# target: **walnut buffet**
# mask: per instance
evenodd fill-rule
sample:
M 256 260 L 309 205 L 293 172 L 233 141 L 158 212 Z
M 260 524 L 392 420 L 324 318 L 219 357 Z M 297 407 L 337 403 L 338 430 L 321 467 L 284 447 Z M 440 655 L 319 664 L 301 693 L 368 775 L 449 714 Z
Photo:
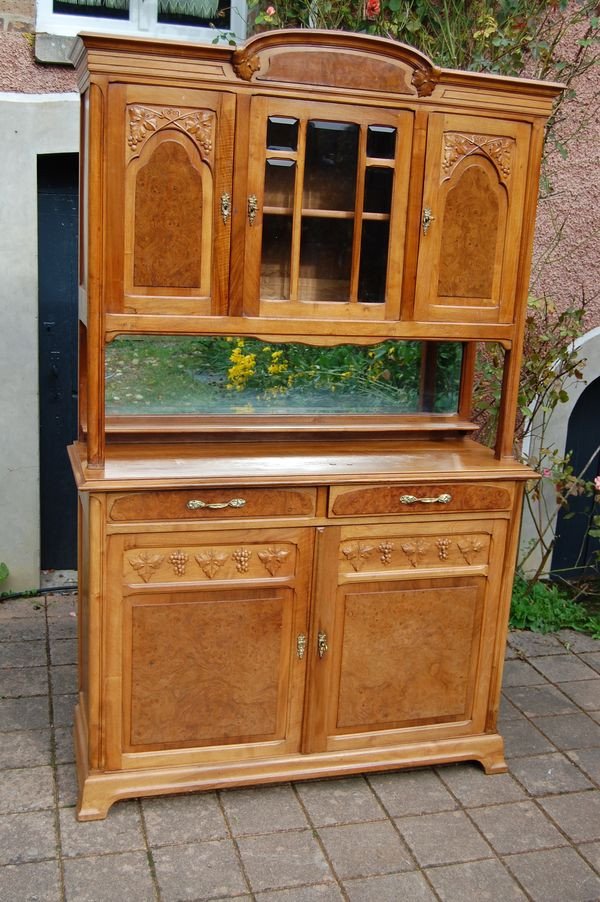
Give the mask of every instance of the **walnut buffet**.
M 355 773 L 475 759 L 491 774 L 507 769 L 496 721 L 524 483 L 536 475 L 513 459 L 512 447 L 523 329 L 543 134 L 559 85 L 438 69 L 416 50 L 387 40 L 334 32 L 290 31 L 261 34 L 238 48 L 83 35 L 76 50 L 83 109 L 80 268 L 80 434 L 70 453 L 80 498 L 79 696 L 75 728 L 80 820 L 100 819 L 121 798 Z M 495 450 L 476 443 L 471 415 L 477 347 L 496 350 L 504 370 Z M 151 375 L 170 365 L 175 376 L 155 383 Z

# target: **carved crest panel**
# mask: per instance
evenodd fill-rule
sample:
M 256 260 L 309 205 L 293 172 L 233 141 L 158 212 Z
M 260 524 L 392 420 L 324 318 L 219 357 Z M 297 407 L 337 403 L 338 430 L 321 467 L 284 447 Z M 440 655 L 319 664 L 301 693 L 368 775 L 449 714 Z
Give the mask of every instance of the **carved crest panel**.
M 473 566 L 487 563 L 490 550 L 490 536 L 486 534 L 470 534 L 457 536 L 440 533 L 439 535 L 391 537 L 381 537 L 342 542 L 340 546 L 340 574 L 397 571 Z
M 213 111 L 134 104 L 127 107 L 127 144 L 129 157 L 139 154 L 149 137 L 165 129 L 174 129 L 188 136 L 197 147 L 203 161 L 212 164 L 214 155 L 215 129 L 216 117 Z
M 158 584 L 186 582 L 206 582 L 226 580 L 288 578 L 294 575 L 296 560 L 296 545 L 283 542 L 275 544 L 240 544 L 152 549 L 129 552 L 125 554 L 123 576 L 127 584 Z
M 443 178 L 450 177 L 454 169 L 460 161 L 466 157 L 476 154 L 483 155 L 493 163 L 502 181 L 506 181 L 511 173 L 513 150 L 515 143 L 513 138 L 454 132 L 446 132 L 444 138 L 441 165 Z

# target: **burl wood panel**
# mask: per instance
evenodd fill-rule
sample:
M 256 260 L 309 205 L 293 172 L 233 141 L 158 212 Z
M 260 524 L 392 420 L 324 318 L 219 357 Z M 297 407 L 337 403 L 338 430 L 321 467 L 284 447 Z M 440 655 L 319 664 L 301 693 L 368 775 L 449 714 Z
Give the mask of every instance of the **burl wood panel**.
M 163 141 L 154 150 L 148 161 L 137 174 L 135 195 L 134 256 L 134 285 L 160 288 L 199 288 L 201 284 L 202 261 L 203 201 L 202 177 L 181 145 L 173 141 Z
M 141 597 L 131 610 L 131 714 L 130 740 L 132 746 L 168 743 L 173 746 L 223 744 L 275 737 L 281 722 L 279 707 L 280 682 L 286 682 L 286 670 L 282 666 L 282 644 L 290 620 L 291 592 L 285 589 L 275 592 L 248 589 L 202 595 L 199 591 L 193 600 L 145 605 Z
M 451 587 L 394 589 L 387 585 L 376 591 L 356 590 L 347 591 L 343 600 L 343 643 L 336 727 L 338 731 L 400 727 L 422 723 L 465 719 L 469 717 L 477 659 L 476 649 L 481 623 L 480 587 L 474 583 Z
M 114 521 L 159 520 L 203 520 L 240 519 L 258 516 L 302 516 L 315 514 L 316 489 L 270 489 L 224 488 L 177 491 L 164 491 L 142 492 L 118 497 L 109 507 L 109 516 Z M 195 500 L 218 504 L 233 500 L 241 500 L 246 502 L 242 505 L 215 509 L 203 508 L 189 510 L 187 503 Z
M 338 494 L 333 494 L 330 513 L 334 516 L 404 513 L 438 515 L 448 512 L 508 510 L 511 506 L 512 495 L 508 489 L 499 486 L 480 484 L 436 484 L 432 485 L 404 485 L 372 486 L 360 489 L 341 489 Z M 451 495 L 449 503 L 429 502 L 402 503 L 400 499 L 404 496 L 413 496 L 417 498 L 438 498 L 444 495 Z
M 417 90 L 409 84 L 413 73 L 406 65 L 398 61 L 369 58 L 365 56 L 358 58 L 356 54 L 333 51 L 329 53 L 307 51 L 304 47 L 302 50 L 286 50 L 283 54 L 272 53 L 266 72 L 261 71 L 257 76 L 257 81 L 278 81 L 330 86 L 338 88 L 357 89 L 415 95 Z
M 438 295 L 452 297 L 492 298 L 494 275 L 498 243 L 500 204 L 506 207 L 505 191 L 498 183 L 498 179 L 490 172 L 491 168 L 474 160 L 461 173 L 448 192 L 443 216 L 439 268 Z

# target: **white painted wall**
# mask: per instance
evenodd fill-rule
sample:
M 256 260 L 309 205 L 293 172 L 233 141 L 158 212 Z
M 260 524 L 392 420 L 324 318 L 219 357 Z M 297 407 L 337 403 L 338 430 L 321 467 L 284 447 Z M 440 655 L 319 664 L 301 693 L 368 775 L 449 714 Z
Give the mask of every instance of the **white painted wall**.
M 0 585 L 0 591 L 20 591 L 40 587 L 38 352 L 37 211 L 37 154 L 78 152 L 79 143 L 79 96 L 75 94 L 46 94 L 40 95 L 0 93 L 0 273 L 0 560 L 8 565 L 11 577 Z

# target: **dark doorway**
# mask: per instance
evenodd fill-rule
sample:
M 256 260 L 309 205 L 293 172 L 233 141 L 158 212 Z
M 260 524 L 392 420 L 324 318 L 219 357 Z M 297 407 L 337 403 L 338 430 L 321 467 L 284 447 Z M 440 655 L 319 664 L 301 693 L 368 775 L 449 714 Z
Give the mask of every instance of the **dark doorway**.
M 77 434 L 77 243 L 78 221 L 78 154 L 53 154 L 38 156 L 38 242 L 40 449 L 41 561 L 41 569 L 75 569 L 77 565 L 77 498 L 66 450 Z
M 600 504 L 594 503 L 594 497 L 578 496 L 571 499 L 568 513 L 561 511 L 557 523 L 557 536 L 551 569 L 568 579 L 577 579 L 598 575 L 598 571 L 592 568 L 592 560 L 600 549 L 600 540 L 587 535 L 593 517 L 600 515 Z M 593 455 L 600 444 L 600 378 L 596 378 L 584 391 L 574 407 L 569 420 L 566 447 L 573 452 L 571 460 L 574 475 L 580 475 L 587 465 L 583 478 L 588 482 L 600 474 L 600 453 Z

